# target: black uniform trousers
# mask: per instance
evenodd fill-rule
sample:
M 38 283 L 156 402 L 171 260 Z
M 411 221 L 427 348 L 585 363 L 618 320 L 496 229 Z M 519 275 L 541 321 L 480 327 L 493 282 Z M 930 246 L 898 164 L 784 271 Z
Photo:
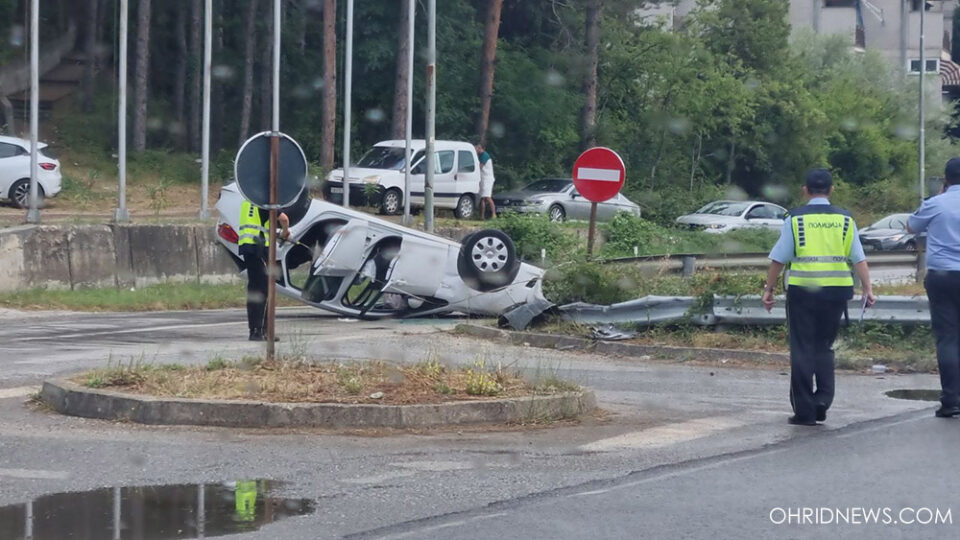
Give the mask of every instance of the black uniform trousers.
M 833 401 L 835 389 L 834 354 L 832 347 L 837 335 L 847 301 L 832 291 L 819 290 L 789 285 L 787 293 L 787 314 L 790 348 L 791 374 L 790 397 L 794 412 L 798 419 L 805 421 L 815 421 L 817 405 L 827 410 Z
M 936 340 L 938 367 L 942 387 L 941 402 L 944 408 L 960 406 L 960 271 L 948 271 L 928 270 L 925 282 L 930 310 L 932 327 Z
M 247 305 L 248 325 L 251 334 L 263 333 L 265 324 L 265 317 L 268 285 L 266 268 L 267 248 L 250 244 L 246 244 L 239 247 L 239 254 L 243 259 L 247 272 Z

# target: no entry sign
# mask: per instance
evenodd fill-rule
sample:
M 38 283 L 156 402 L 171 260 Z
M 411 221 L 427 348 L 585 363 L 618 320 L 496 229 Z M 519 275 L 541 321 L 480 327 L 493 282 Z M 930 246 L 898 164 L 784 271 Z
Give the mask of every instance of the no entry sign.
M 594 147 L 583 152 L 575 162 L 573 170 L 573 183 L 581 195 L 592 202 L 603 202 L 617 195 L 623 186 L 625 178 L 625 166 L 619 155 L 611 149 L 603 147 Z

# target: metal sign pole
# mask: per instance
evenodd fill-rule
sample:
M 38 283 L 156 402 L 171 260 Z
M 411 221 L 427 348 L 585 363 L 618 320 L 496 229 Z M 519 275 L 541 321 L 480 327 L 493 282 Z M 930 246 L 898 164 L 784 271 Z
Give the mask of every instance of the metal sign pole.
M 115 210 L 114 222 L 128 222 L 130 218 L 126 206 L 126 120 L 127 98 L 127 68 L 128 8 L 129 0 L 120 0 L 120 22 L 119 65 L 118 84 L 119 88 L 118 123 L 118 206 Z
M 588 232 L 587 253 L 588 258 L 592 256 L 594 244 L 594 239 L 596 228 L 598 202 L 591 202 L 591 208 Z
M 413 96 L 414 56 L 415 28 L 415 10 L 416 0 L 408 0 L 408 29 L 407 86 L 406 130 L 405 128 L 406 148 L 405 172 L 404 181 L 404 211 L 402 223 L 408 227 L 412 221 L 410 209 L 411 187 L 411 173 L 413 153 L 412 148 L 412 118 Z
M 919 61 L 920 65 L 919 76 L 919 98 L 918 106 L 919 136 L 918 159 L 920 199 L 921 204 L 925 197 L 925 133 L 924 110 L 924 87 L 925 73 L 924 40 L 924 22 L 926 7 L 926 0 L 921 0 L 920 4 L 919 43 Z
M 349 179 L 350 157 L 351 121 L 352 67 L 353 27 L 353 0 L 348 0 L 346 10 L 345 62 L 344 71 L 344 115 L 343 138 L 343 207 L 350 207 L 350 194 Z
M 270 169 L 269 250 L 267 271 L 268 283 L 267 314 L 266 328 L 267 332 L 266 339 L 267 361 L 273 361 L 275 357 L 275 322 L 276 300 L 276 244 L 277 240 L 276 229 L 277 222 L 278 184 L 277 180 L 279 153 L 279 100 L 280 76 L 281 0 L 274 0 L 273 81 L 273 100 Z
M 212 0 L 205 0 L 205 27 L 203 68 L 202 145 L 201 170 L 201 208 L 199 214 L 199 219 L 206 219 L 210 217 L 208 205 L 209 173 L 210 152 L 211 84 L 212 54 Z
M 424 198 L 425 210 L 425 228 L 428 233 L 434 233 L 434 212 L 433 199 L 435 159 L 434 154 L 435 132 L 436 82 L 436 0 L 428 0 L 428 55 L 426 73 L 427 104 L 426 109 L 426 146 L 425 157 L 427 165 L 426 169 Z
M 30 27 L 30 138 L 31 143 L 30 164 L 30 172 L 29 207 L 26 217 L 27 223 L 40 223 L 40 212 L 38 206 L 38 178 L 39 174 L 38 153 L 38 130 L 39 72 L 39 0 L 32 0 L 31 4 Z

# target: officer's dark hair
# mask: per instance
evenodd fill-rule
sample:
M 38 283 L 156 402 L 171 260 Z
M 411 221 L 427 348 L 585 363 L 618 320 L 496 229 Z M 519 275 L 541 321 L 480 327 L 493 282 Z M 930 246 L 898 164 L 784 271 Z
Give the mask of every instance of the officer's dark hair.
M 951 185 L 956 185 L 960 184 L 960 157 L 954 157 L 947 161 L 944 173 L 945 183 Z
M 833 184 L 830 172 L 824 168 L 817 168 L 811 170 L 807 173 L 805 183 L 808 193 L 812 195 L 828 195 Z

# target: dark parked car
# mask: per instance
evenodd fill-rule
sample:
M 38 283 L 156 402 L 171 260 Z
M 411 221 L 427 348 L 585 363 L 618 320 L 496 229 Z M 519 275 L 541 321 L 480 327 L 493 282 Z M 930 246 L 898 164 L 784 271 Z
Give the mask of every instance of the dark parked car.
M 917 236 L 907 231 L 907 220 L 911 214 L 901 213 L 886 216 L 869 226 L 860 230 L 859 235 L 861 242 L 865 248 L 877 250 L 915 250 L 917 246 Z

